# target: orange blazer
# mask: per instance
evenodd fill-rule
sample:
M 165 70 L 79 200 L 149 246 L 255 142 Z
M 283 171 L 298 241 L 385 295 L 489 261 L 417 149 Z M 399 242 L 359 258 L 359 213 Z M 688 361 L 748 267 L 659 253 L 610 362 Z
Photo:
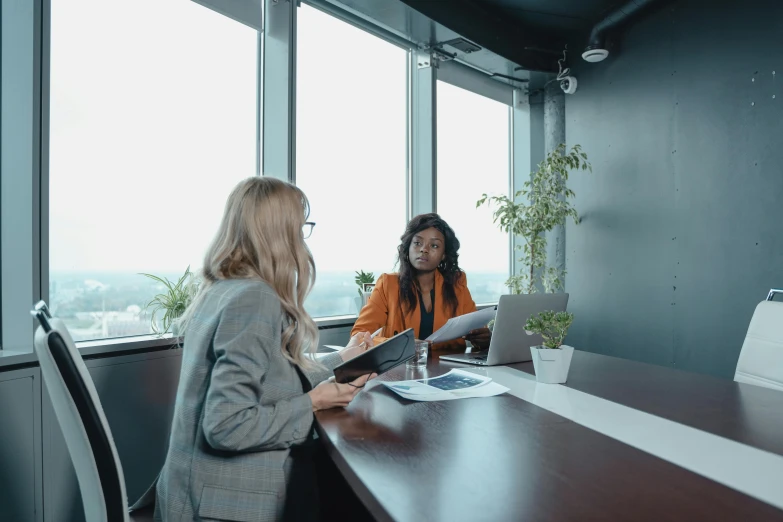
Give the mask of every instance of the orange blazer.
M 382 274 L 378 279 L 367 303 L 361 311 L 352 331 L 351 336 L 361 332 L 373 333 L 380 328 L 384 328 L 380 336 L 386 338 L 391 337 L 409 328 L 413 328 L 417 339 L 421 320 L 421 310 L 418 301 L 414 309 L 405 314 L 399 298 L 399 274 Z M 450 308 L 445 305 L 442 292 L 444 280 L 440 272 L 435 271 L 435 299 L 433 323 L 433 333 L 442 327 L 452 316 Z M 457 316 L 476 311 L 476 306 L 468 289 L 466 277 L 464 273 L 455 285 L 455 293 L 458 301 Z M 434 344 L 433 349 L 466 347 L 463 340 Z

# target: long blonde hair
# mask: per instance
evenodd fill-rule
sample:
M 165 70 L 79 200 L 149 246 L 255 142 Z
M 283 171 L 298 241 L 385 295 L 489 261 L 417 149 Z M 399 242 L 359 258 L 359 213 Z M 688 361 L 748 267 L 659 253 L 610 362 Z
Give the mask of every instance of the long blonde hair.
M 236 279 L 254 279 L 264 281 L 275 291 L 281 303 L 285 320 L 282 335 L 282 352 L 285 358 L 301 367 L 311 367 L 313 359 L 305 354 L 315 352 L 318 344 L 318 329 L 310 315 L 304 310 L 303 304 L 315 281 L 316 272 L 311 252 L 304 241 L 302 230 L 309 212 L 309 203 L 304 193 L 298 187 L 275 178 L 259 176 L 245 179 L 236 186 L 228 198 L 219 229 L 205 256 L 202 271 L 203 282 L 198 294 L 181 318 L 180 323 L 187 338 L 187 324 L 208 289 L 219 280 Z

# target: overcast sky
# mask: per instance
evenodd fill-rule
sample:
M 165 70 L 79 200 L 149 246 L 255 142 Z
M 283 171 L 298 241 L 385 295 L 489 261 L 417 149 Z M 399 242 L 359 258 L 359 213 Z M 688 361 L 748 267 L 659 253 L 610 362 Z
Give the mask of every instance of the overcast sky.
M 200 266 L 204 250 L 217 227 L 227 195 L 236 182 L 255 173 L 257 32 L 192 2 L 181 0 L 52 0 L 50 184 L 50 257 L 52 270 L 182 272 L 187 265 Z M 298 49 L 297 181 L 310 198 L 316 229 L 309 242 L 319 271 L 392 270 L 397 242 L 405 227 L 406 125 L 406 52 L 305 5 L 299 10 Z M 473 208 L 481 192 L 508 192 L 508 106 L 438 82 L 438 208 L 463 243 L 461 263 L 469 271 L 499 272 L 507 271 L 508 239 L 493 227 L 489 211 Z

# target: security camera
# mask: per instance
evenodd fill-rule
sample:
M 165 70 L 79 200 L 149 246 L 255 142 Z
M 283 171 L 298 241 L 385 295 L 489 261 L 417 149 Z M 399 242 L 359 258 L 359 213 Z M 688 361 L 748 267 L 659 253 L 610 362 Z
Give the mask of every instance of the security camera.
M 577 89 L 577 79 L 572 76 L 565 76 L 560 82 L 560 86 L 564 93 L 569 94 L 574 94 Z

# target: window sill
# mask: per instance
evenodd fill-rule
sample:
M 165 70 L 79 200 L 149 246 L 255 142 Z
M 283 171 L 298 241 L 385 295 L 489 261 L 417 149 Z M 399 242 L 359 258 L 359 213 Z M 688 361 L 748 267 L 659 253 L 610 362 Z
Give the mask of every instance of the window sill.
M 171 333 L 163 336 L 151 335 L 77 342 L 76 345 L 83 357 L 92 357 L 120 352 L 149 351 L 174 347 L 182 339 L 174 337 Z M 320 330 L 354 326 L 357 316 L 338 316 L 315 319 L 316 324 Z
M 87 341 L 80 341 L 75 343 L 81 355 L 86 358 L 109 354 L 114 354 L 122 352 L 153 351 L 159 349 L 169 349 L 174 347 L 179 343 L 181 339 L 170 334 L 163 335 L 165 336 L 150 335 Z
M 88 359 L 132 353 L 164 350 L 174 348 L 180 340 L 169 334 L 162 336 L 152 335 L 136 336 L 123 338 L 105 339 L 86 341 L 79 341 L 75 343 L 82 357 Z M 24 367 L 37 365 L 37 355 L 33 352 L 0 350 L 0 369 L 16 367 Z M 352 315 L 336 316 L 314 319 L 320 330 L 352 327 L 358 316 Z
M 154 351 L 170 349 L 177 345 L 178 339 L 170 334 L 163 336 L 150 335 L 76 342 L 77 347 L 81 355 L 86 359 L 117 355 L 137 352 Z M 0 369 L 37 365 L 37 356 L 32 352 L 0 350 Z M 357 319 L 357 315 L 346 315 L 316 318 L 315 321 L 320 330 L 352 327 Z M 483 309 L 498 305 L 496 303 L 483 303 L 477 305 L 477 309 Z
M 345 315 L 341 316 L 331 316 L 313 319 L 320 330 L 344 327 L 353 327 L 358 317 L 357 315 Z
M 15 367 L 19 366 L 24 367 L 33 365 L 37 365 L 37 356 L 31 352 L 26 352 L 6 350 L 0 350 L 0 370 L 4 370 L 8 367 Z

